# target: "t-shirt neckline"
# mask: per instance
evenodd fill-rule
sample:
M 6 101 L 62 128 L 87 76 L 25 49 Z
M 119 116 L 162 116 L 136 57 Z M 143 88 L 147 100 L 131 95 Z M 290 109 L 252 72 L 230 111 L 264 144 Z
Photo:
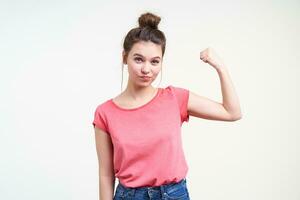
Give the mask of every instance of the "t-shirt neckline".
M 111 104 L 118 109 L 126 111 L 132 111 L 140 109 L 146 106 L 151 104 L 159 95 L 161 90 L 161 88 L 158 88 L 158 90 L 153 98 L 146 103 L 140 106 L 133 108 L 125 108 L 121 107 L 114 102 L 112 97 L 110 100 Z

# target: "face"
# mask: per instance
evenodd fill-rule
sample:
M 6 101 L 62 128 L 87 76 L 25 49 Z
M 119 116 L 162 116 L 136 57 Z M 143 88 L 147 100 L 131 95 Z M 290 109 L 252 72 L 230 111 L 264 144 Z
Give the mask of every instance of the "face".
M 140 86 L 147 86 L 149 85 L 155 80 L 161 69 L 162 63 L 162 52 L 161 45 L 156 44 L 150 41 L 144 42 L 146 41 L 141 41 L 134 44 L 127 57 L 126 62 L 128 66 L 129 80 L 130 82 L 131 80 L 133 84 L 136 84 Z M 123 55 L 124 57 L 124 53 L 123 51 Z

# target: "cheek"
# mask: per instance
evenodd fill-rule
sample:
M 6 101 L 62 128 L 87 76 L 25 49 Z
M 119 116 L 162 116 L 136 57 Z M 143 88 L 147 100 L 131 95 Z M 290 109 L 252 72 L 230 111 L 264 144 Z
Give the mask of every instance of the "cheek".
M 134 63 L 130 63 L 128 66 L 128 72 L 130 73 L 134 73 L 135 74 L 139 73 L 141 66 L 140 68 L 139 64 Z
M 157 67 L 159 68 L 155 68 L 153 71 L 153 74 L 158 75 L 160 73 L 161 69 L 161 67 Z

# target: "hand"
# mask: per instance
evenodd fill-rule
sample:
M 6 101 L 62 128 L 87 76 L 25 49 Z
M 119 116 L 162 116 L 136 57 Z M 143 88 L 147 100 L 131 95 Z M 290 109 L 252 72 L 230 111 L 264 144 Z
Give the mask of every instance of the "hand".
M 220 69 L 225 68 L 225 66 L 222 60 L 221 59 L 214 50 L 210 47 L 200 52 L 200 59 L 204 62 L 209 64 L 215 68 L 216 70 Z

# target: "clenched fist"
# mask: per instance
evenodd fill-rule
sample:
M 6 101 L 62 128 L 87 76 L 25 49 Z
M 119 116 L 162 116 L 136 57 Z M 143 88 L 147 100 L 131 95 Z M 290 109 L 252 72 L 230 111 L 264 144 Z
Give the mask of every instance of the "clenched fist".
M 217 53 L 210 47 L 200 52 L 200 59 L 204 62 L 209 64 L 215 68 L 216 69 L 226 68 L 225 67 L 225 66 L 222 60 L 217 54 Z

